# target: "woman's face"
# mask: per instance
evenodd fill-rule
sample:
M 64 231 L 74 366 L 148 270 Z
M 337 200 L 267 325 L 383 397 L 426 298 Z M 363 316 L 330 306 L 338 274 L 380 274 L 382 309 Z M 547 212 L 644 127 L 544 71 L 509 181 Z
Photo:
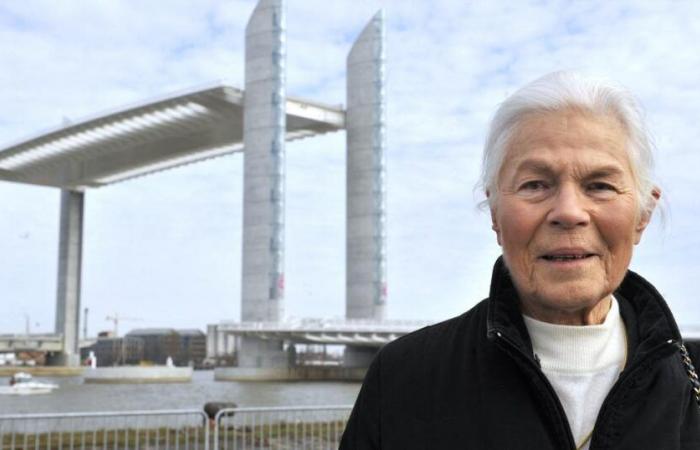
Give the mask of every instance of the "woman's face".
M 626 148 L 627 135 L 620 123 L 612 116 L 597 116 L 567 109 L 561 112 L 534 114 L 525 118 L 516 131 L 499 175 L 498 198 L 492 212 L 493 225 L 509 271 L 520 296 L 524 311 L 542 320 L 575 323 L 571 318 L 584 315 L 606 298 L 619 286 L 628 268 L 635 244 L 639 242 L 649 218 L 647 214 L 640 215 L 633 176 Z

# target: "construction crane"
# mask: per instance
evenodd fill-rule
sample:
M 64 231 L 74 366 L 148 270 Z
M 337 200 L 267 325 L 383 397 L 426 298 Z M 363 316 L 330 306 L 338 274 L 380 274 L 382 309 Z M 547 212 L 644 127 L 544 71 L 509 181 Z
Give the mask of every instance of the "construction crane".
M 120 321 L 140 321 L 144 320 L 140 318 L 125 317 L 121 316 L 116 313 L 113 315 L 109 315 L 105 317 L 105 320 L 113 322 L 113 329 L 114 337 L 118 337 L 118 325 Z

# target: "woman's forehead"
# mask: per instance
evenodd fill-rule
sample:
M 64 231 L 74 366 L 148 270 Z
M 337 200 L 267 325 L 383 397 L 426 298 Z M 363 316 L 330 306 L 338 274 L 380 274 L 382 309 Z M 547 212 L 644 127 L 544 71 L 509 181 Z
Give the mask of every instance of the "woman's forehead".
M 598 115 L 564 112 L 531 115 L 524 118 L 518 126 L 510 142 L 500 172 L 526 169 L 535 171 L 554 170 L 557 166 L 575 163 L 582 167 L 589 167 L 592 171 L 607 167 L 610 172 L 616 166 L 618 170 L 630 170 L 627 133 L 615 117 L 607 115 Z
M 546 146 L 553 143 L 559 145 L 569 143 L 579 146 L 586 145 L 614 145 L 626 142 L 628 135 L 625 128 L 616 116 L 609 114 L 603 115 L 567 109 L 562 111 L 530 113 L 524 116 L 517 125 L 509 146 L 535 145 Z

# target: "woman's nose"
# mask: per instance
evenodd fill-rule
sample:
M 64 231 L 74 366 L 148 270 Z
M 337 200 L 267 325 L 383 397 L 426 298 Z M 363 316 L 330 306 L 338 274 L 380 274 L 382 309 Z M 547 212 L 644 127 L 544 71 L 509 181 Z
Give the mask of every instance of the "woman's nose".
M 577 186 L 568 183 L 561 186 L 553 200 L 553 204 L 551 209 L 548 214 L 547 220 L 552 225 L 564 228 L 573 228 L 579 226 L 586 226 L 590 221 L 590 216 L 586 208 L 586 202 L 585 193 L 581 192 Z

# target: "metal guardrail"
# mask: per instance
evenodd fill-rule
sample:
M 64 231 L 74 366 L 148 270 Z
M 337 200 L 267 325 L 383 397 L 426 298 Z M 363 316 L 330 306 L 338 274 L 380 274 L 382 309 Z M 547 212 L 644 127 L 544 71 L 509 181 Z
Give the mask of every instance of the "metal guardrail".
M 181 450 L 273 450 L 325 450 L 337 448 L 352 408 L 351 404 L 327 406 L 279 407 L 257 407 L 221 409 L 212 420 L 202 410 L 177 410 L 39 414 L 0 415 L 0 450 L 83 450 L 87 449 L 138 450 L 172 449 Z
M 353 405 L 333 405 L 327 406 L 233 408 L 220 410 L 215 416 L 214 449 L 230 450 L 262 450 L 283 449 L 288 450 L 337 449 Z
M 115 450 L 146 449 L 208 450 L 210 438 L 207 414 L 200 410 L 161 410 L 156 411 L 101 412 L 5 415 L 0 415 L 0 450 L 60 450 L 111 449 Z

